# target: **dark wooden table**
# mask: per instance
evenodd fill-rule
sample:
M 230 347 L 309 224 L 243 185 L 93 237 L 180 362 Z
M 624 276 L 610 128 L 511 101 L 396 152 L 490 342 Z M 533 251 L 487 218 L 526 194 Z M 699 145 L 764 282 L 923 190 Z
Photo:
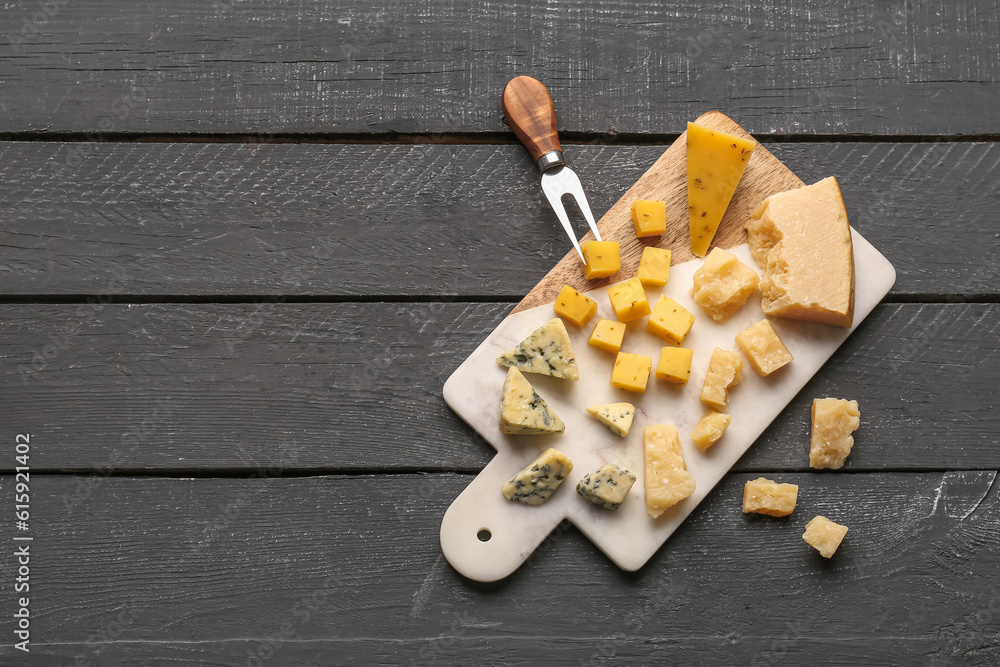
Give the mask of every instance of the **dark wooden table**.
M 120 2 L 116 0 L 14 0 L 0 6 L 0 422 L 2 426 L 0 664 L 86 665 L 577 664 L 1000 664 L 1000 418 L 996 391 L 1000 382 L 1000 11 L 996 2 L 765 1 L 736 9 L 693 2 L 457 2 Z M 807 182 L 834 174 L 844 189 L 852 224 L 898 267 L 895 289 L 665 546 L 638 573 L 621 572 L 572 526 L 562 526 L 517 573 L 497 584 L 478 584 L 456 574 L 442 558 L 437 532 L 445 508 L 492 456 L 492 449 L 450 412 L 441 399 L 442 382 L 568 248 L 525 152 L 500 122 L 499 91 L 515 73 L 540 77 L 555 97 L 567 153 L 599 214 L 607 209 L 694 117 L 711 108 L 730 113 Z M 820 559 L 798 538 L 806 517 L 749 519 L 738 510 L 741 484 L 761 473 L 798 483 L 810 509 L 845 519 L 852 531 L 833 561 Z M 855 451 L 840 472 L 814 472 L 807 467 L 808 403 L 825 394 L 859 400 L 863 417 Z M 30 545 L 30 655 L 15 650 L 17 546 Z M 30 434 L 30 530 L 15 528 L 16 435 Z

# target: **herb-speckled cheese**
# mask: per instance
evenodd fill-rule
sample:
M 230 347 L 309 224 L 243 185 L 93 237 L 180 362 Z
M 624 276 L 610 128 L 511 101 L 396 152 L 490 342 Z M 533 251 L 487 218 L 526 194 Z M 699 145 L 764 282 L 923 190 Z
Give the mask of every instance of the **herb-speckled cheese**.
M 632 404 L 623 402 L 610 404 L 590 406 L 587 411 L 608 427 L 612 432 L 624 438 L 628 433 L 633 420 L 635 409 Z
M 565 431 L 565 425 L 533 388 L 521 373 L 515 368 L 510 368 L 502 389 L 499 429 L 501 433 L 527 435 L 557 434 Z
M 520 371 L 546 375 L 575 381 L 580 379 L 574 353 L 565 325 L 561 319 L 554 318 L 531 334 L 515 347 L 497 358 L 497 363 L 502 366 L 516 368 Z
M 557 450 L 550 448 L 544 452 L 530 464 L 502 486 L 502 494 L 509 500 L 528 505 L 539 505 L 545 502 L 557 489 L 572 470 L 573 465 L 569 458 Z
M 611 510 L 617 510 L 625 499 L 628 493 L 636 480 L 636 476 L 628 470 L 624 470 L 613 464 L 606 464 L 596 471 L 585 476 L 576 486 L 578 494 L 599 506 Z

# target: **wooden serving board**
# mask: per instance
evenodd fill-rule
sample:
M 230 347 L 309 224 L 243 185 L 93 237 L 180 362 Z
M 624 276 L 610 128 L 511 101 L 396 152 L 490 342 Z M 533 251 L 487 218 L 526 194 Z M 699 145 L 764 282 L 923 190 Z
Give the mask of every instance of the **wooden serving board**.
M 576 252 L 570 252 L 446 381 L 443 394 L 448 405 L 499 452 L 454 502 L 443 517 L 440 537 L 443 553 L 455 569 L 474 580 L 493 581 L 513 573 L 562 520 L 569 519 L 621 568 L 634 571 L 646 562 L 853 331 L 821 324 L 772 318 L 771 322 L 795 358 L 791 364 L 766 378 L 759 378 L 746 363 L 742 383 L 732 391 L 727 411 L 734 421 L 721 440 L 704 454 L 696 449 L 688 434 L 706 409 L 698 398 L 713 348 L 735 349 L 734 335 L 763 318 L 758 291 L 726 324 L 715 324 L 693 301 L 689 293 L 693 275 L 703 262 L 690 257 L 686 214 L 685 139 L 683 134 L 599 222 L 603 237 L 621 242 L 623 266 L 618 275 L 602 281 L 584 281 Z M 607 285 L 634 276 L 642 246 L 633 233 L 629 209 L 634 198 L 664 199 L 673 226 L 658 242 L 672 249 L 674 261 L 667 285 L 661 290 L 645 289 L 651 304 L 663 293 L 689 309 L 698 318 L 683 346 L 694 349 L 691 379 L 683 388 L 651 378 L 645 394 L 633 394 L 608 386 L 615 356 L 586 344 L 596 318 L 615 319 L 607 298 Z M 526 377 L 566 424 L 566 433 L 553 436 L 512 436 L 498 432 L 499 397 L 506 372 L 494 359 L 554 316 L 551 304 L 561 285 L 573 284 L 599 303 L 598 316 L 584 328 L 567 325 L 581 375 L 577 383 L 528 373 Z M 688 468 L 697 485 L 696 492 L 653 520 L 646 515 L 643 486 L 642 427 L 665 422 L 678 426 Z M 746 243 L 743 225 L 751 212 L 769 195 L 803 185 L 800 180 L 763 148 L 757 147 L 716 238 L 750 267 L 757 268 Z M 544 505 L 533 507 L 510 502 L 500 494 L 501 485 L 548 447 L 558 448 L 575 463 L 562 487 Z M 868 315 L 893 285 L 896 275 L 890 263 L 858 233 L 852 231 L 856 270 L 855 327 Z M 582 477 L 606 463 L 614 463 L 635 473 L 638 480 L 620 509 L 611 513 L 579 497 L 574 488 Z M 587 405 L 626 401 L 637 406 L 632 429 L 626 438 L 617 437 L 585 412 Z M 646 332 L 644 318 L 628 325 L 623 350 L 652 357 L 654 366 L 665 343 Z M 702 116 L 698 122 L 735 134 L 749 136 L 726 116 L 716 112 Z M 808 459 L 808 442 L 802 442 L 802 459 L 789 464 L 803 464 Z
M 588 281 L 584 278 L 579 257 L 572 248 L 514 309 L 513 313 L 554 301 L 562 285 L 568 284 L 581 291 L 599 288 L 635 275 L 643 248 L 648 245 L 671 249 L 673 264 L 694 259 L 690 247 L 687 211 L 686 131 L 662 155 L 608 211 L 597 223 L 603 240 L 620 242 L 622 268 L 615 276 Z M 758 144 L 719 227 L 712 245 L 728 249 L 747 242 L 747 236 L 744 226 L 750 215 L 768 196 L 805 185 L 800 179 L 762 145 Z M 630 211 L 632 202 L 637 199 L 661 200 L 666 202 L 667 230 L 661 237 L 638 239 L 635 234 Z M 699 117 L 695 122 L 704 126 L 749 139 L 754 138 L 726 115 L 718 111 L 711 111 Z M 594 239 L 589 231 L 580 242 Z

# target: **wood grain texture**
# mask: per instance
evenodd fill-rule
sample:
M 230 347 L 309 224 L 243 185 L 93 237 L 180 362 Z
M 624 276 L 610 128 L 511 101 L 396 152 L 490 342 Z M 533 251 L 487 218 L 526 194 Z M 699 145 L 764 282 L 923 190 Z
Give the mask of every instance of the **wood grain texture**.
M 7 433 L 31 431 L 38 441 L 32 460 L 33 468 L 112 472 L 135 470 L 235 470 L 239 474 L 303 471 L 479 471 L 495 452 L 447 408 L 440 393 L 445 380 L 507 314 L 508 303 L 438 303 L 71 305 L 0 305 L 0 367 L 9 381 L 0 385 L 0 424 Z M 859 400 L 863 421 L 847 469 L 1000 468 L 1000 416 L 996 409 L 996 385 L 1000 372 L 1000 304 L 889 304 L 878 307 L 737 464 L 737 470 L 807 469 L 810 403 L 813 397 L 832 396 Z
M 925 135 L 994 134 L 1000 64 L 1000 16 L 991 0 L 961 0 L 945 3 L 800 2 L 793 5 L 775 0 L 737 5 L 686 0 L 665 5 L 631 0 L 611 0 L 596 6 L 589 0 L 482 2 L 427 0 L 419 8 L 400 0 L 311 0 L 290 6 L 257 2 L 148 2 L 138 6 L 118 0 L 37 1 L 14 0 L 1 8 L 0 79 L 3 83 L 0 132 L 60 132 L 372 134 L 422 132 L 505 132 L 498 105 L 504 83 L 517 74 L 533 74 L 552 90 L 563 132 L 679 133 L 686 121 L 714 107 L 728 112 L 752 132 L 764 134 L 858 134 Z
M 571 248 L 539 187 L 537 171 L 521 146 L 419 145 L 415 146 L 20 143 L 0 143 L 0 291 L 9 295 L 181 295 L 470 296 L 520 300 Z M 764 146 L 808 183 L 836 174 L 843 190 L 851 223 L 894 263 L 899 275 L 892 296 L 1000 295 L 1000 244 L 995 213 L 1000 205 L 1000 145 L 989 143 L 768 143 Z M 664 152 L 663 147 L 567 145 L 566 160 L 580 176 L 596 216 L 605 213 Z M 580 216 L 578 232 L 587 229 Z
M 479 584 L 459 577 L 441 557 L 436 531 L 445 508 L 472 477 L 452 474 L 238 480 L 109 478 L 80 505 L 66 505 L 82 479 L 69 476 L 42 477 L 33 483 L 36 540 L 32 545 L 32 658 L 42 664 L 177 664 L 244 665 L 255 654 L 266 664 L 524 664 L 528 659 L 564 664 L 704 664 L 996 664 L 1000 593 L 994 583 L 1000 574 L 1000 491 L 996 471 L 944 473 L 784 474 L 775 477 L 801 486 L 797 510 L 790 518 L 747 517 L 740 512 L 741 487 L 751 475 L 729 475 L 640 572 L 621 572 L 571 526 L 561 526 L 523 567 L 501 583 Z M 819 512 L 847 524 L 851 530 L 833 560 L 822 559 L 800 539 L 805 522 Z M 0 662 L 17 659 L 9 642 L 3 643 Z M 1 476 L 0 494 L 11 497 L 11 476 Z M 3 521 L 0 537 L 10 542 L 12 525 Z M 12 613 L 10 595 L 0 600 L 4 615 Z
M 545 153 L 562 150 L 557 134 L 558 124 L 551 97 L 544 85 L 536 79 L 528 76 L 519 76 L 512 79 L 505 86 L 502 97 L 502 108 L 505 121 L 525 147 L 536 163 Z
M 611 277 L 588 280 L 584 277 L 582 262 L 574 249 L 568 252 L 515 307 L 515 312 L 553 302 L 563 286 L 567 284 L 581 291 L 595 289 L 636 275 L 643 248 L 650 246 L 671 250 L 671 263 L 676 264 L 693 259 L 689 228 L 687 180 L 687 132 L 680 136 L 598 221 L 597 225 L 603 240 L 619 242 L 621 270 Z M 747 238 L 745 223 L 770 195 L 801 187 L 803 182 L 761 145 L 757 144 L 716 232 L 710 247 L 732 248 L 745 242 Z M 631 206 L 635 200 L 665 201 L 667 225 L 663 236 L 637 239 L 631 216 Z M 727 116 L 717 111 L 700 115 L 695 122 L 711 129 L 752 140 L 752 136 Z M 588 232 L 579 242 L 595 239 L 593 233 Z

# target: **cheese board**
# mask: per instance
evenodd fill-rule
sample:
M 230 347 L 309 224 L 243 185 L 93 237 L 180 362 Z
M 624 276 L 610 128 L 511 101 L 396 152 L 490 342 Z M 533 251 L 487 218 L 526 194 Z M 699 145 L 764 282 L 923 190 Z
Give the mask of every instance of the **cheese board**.
M 703 263 L 691 255 L 687 222 L 686 141 L 683 134 L 597 223 L 604 238 L 621 243 L 621 271 L 610 278 L 585 281 L 577 252 L 569 251 L 451 376 L 442 390 L 447 404 L 497 451 L 497 455 L 457 498 L 443 517 L 440 535 L 442 551 L 455 570 L 476 581 L 496 581 L 514 572 L 557 525 L 567 518 L 623 570 L 640 569 L 892 287 L 896 277 L 892 265 L 856 231 L 852 231 L 856 282 L 854 326 L 847 328 L 772 317 L 771 322 L 795 360 L 773 376 L 763 377 L 745 371 L 743 383 L 734 389 L 728 409 L 733 424 L 720 441 L 703 454 L 687 437 L 705 409 L 698 396 L 713 348 L 734 349 L 735 335 L 763 318 L 759 291 L 725 324 L 712 323 L 689 294 L 694 274 Z M 663 293 L 699 317 L 684 345 L 694 350 L 690 382 L 682 387 L 651 379 L 645 394 L 633 394 L 608 385 L 614 355 L 586 344 L 591 327 L 568 326 L 581 380 L 574 382 L 532 374 L 530 383 L 566 424 L 565 434 L 541 436 L 507 435 L 500 432 L 498 418 L 499 399 L 506 371 L 495 359 L 553 317 L 552 303 L 562 285 L 571 285 L 598 302 L 597 318 L 616 319 L 607 297 L 608 286 L 635 275 L 642 249 L 649 244 L 672 250 L 673 264 L 665 287 L 645 290 L 651 304 Z M 697 483 L 695 492 L 654 520 L 647 515 L 643 495 L 643 426 L 668 423 L 678 426 L 688 470 Z M 746 241 L 745 222 L 768 196 L 803 186 L 803 182 L 770 153 L 758 145 L 721 223 L 713 245 L 728 249 L 747 265 L 757 268 Z M 562 486 L 544 505 L 527 506 L 508 501 L 499 490 L 504 483 L 550 446 L 572 459 L 573 467 Z M 608 462 L 634 472 L 638 479 L 620 508 L 614 512 L 585 501 L 575 491 L 576 482 Z M 664 200 L 669 224 L 662 237 L 639 239 L 635 237 L 629 208 L 635 199 Z M 586 406 L 625 401 L 637 407 L 631 432 L 620 439 L 587 413 Z M 665 342 L 645 333 L 643 321 L 628 324 L 624 350 L 657 358 Z M 710 112 L 697 119 L 697 124 L 739 136 L 751 138 L 739 125 L 720 112 Z M 803 462 L 808 457 L 808 443 L 803 443 Z

